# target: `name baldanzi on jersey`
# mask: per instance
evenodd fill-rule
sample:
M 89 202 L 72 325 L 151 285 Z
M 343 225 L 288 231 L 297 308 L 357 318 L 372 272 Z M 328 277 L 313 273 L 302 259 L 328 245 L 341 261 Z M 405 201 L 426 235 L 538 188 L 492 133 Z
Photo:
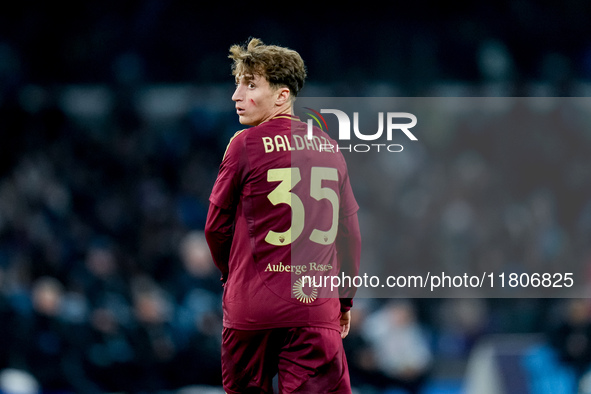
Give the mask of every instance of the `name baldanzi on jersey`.
M 263 272 L 283 272 L 294 273 L 298 275 L 311 271 L 323 272 L 331 270 L 334 267 L 330 264 L 319 264 L 315 262 L 311 262 L 308 264 L 299 265 L 295 265 L 283 264 L 281 261 L 277 264 L 273 264 L 269 263 Z
M 278 134 L 273 137 L 267 137 L 269 136 L 262 137 L 262 141 L 265 153 L 285 151 L 291 151 L 312 150 L 320 152 L 325 152 L 336 153 L 334 147 L 327 138 L 320 136 L 314 136 L 310 139 L 297 135 L 293 135 L 293 141 L 291 141 L 287 135 Z

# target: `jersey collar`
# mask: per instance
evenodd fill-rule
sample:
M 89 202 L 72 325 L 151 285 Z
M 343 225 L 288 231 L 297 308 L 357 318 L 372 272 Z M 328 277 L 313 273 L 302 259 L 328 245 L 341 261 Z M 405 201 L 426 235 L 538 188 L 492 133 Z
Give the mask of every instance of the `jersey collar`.
M 275 116 L 271 119 L 290 119 L 295 121 L 299 121 L 300 120 L 298 116 L 293 115 L 289 114 L 279 114 Z

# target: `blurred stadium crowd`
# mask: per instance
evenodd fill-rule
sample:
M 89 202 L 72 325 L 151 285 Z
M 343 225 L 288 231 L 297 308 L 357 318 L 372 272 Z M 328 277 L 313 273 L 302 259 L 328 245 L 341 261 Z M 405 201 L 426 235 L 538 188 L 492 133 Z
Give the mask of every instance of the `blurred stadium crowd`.
M 71 5 L 78 19 L 57 11 L 49 3 L 30 8 L 24 3 L 0 14 L 0 353 L 0 370 L 27 370 L 47 392 L 153 392 L 195 385 L 220 386 L 221 285 L 202 236 L 209 195 L 226 142 L 239 126 L 232 111 L 226 48 L 243 37 L 233 29 L 219 29 L 219 19 L 202 16 L 196 29 L 190 16 L 200 12 L 187 2 L 175 7 L 160 1 L 119 3 L 91 1 Z M 554 266 L 566 259 L 587 265 L 591 256 L 591 134 L 544 129 L 532 145 L 530 137 L 479 129 L 477 124 L 466 124 L 441 139 L 427 141 L 432 149 L 395 168 L 383 162 L 381 177 L 368 177 L 362 158 L 351 156 L 352 183 L 362 206 L 362 230 L 367 235 L 366 260 L 391 258 L 379 247 L 388 244 L 401 267 L 419 258 L 439 262 L 476 261 L 483 266 L 509 264 L 516 268 Z M 574 95 L 584 91 L 579 81 L 591 77 L 591 46 L 581 45 L 580 36 L 589 36 L 585 2 L 563 1 L 563 19 L 554 18 L 551 7 L 521 2 L 483 2 L 472 18 L 437 8 L 418 25 L 398 19 L 377 25 L 370 36 L 332 30 L 329 24 L 312 33 L 303 30 L 298 42 L 284 26 L 257 18 L 244 34 L 264 36 L 271 29 L 275 40 L 302 50 L 314 80 L 329 82 L 328 95 L 354 95 L 368 74 L 381 80 L 381 86 L 397 85 L 394 94 L 415 95 L 443 79 L 511 84 L 528 74 L 547 83 L 546 95 Z M 410 392 L 427 392 L 431 376 L 461 382 L 470 355 L 479 340 L 492 334 L 541 333 L 553 356 L 579 379 L 591 364 L 591 304 L 584 300 L 520 299 L 441 299 L 383 300 L 364 298 L 357 300 L 351 335 L 346 341 L 353 384 L 366 394 L 400 386 Z M 377 203 L 369 193 L 382 178 L 391 180 L 378 186 L 390 188 Z M 458 27 L 447 30 L 438 20 L 439 11 Z M 569 117 L 569 108 L 556 108 L 551 116 Z M 220 36 L 208 42 L 203 35 L 213 30 Z M 408 58 L 384 55 L 389 51 L 409 54 Z M 346 84 L 339 81 L 334 69 L 342 69 Z M 420 1 L 405 11 L 422 11 Z M 386 219 L 390 234 L 379 233 Z M 509 150 L 502 142 L 515 137 Z M 347 55 L 351 45 L 360 53 Z M 537 91 L 519 90 L 524 96 Z M 228 25 L 238 17 L 229 15 Z

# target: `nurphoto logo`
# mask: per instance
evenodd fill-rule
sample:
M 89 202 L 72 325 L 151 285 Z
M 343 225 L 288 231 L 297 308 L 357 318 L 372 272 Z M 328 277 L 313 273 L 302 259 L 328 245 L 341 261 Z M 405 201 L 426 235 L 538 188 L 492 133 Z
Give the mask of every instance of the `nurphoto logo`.
M 361 131 L 359 125 L 359 112 L 353 112 L 353 127 L 351 127 L 351 121 L 348 115 L 344 111 L 337 109 L 321 109 L 317 111 L 309 107 L 304 108 L 310 111 L 305 113 L 312 118 L 307 120 L 307 140 L 313 140 L 313 123 L 316 122 L 316 125 L 321 129 L 328 132 L 328 126 L 323 114 L 334 114 L 338 123 L 338 137 L 339 143 L 351 141 L 352 136 L 351 129 L 353 129 L 353 133 L 356 138 L 362 141 L 379 141 L 386 130 L 386 141 L 391 142 L 395 131 L 401 131 L 409 140 L 414 141 L 418 140 L 414 134 L 409 130 L 417 124 L 417 119 L 414 114 L 406 112 L 378 112 L 378 128 L 376 132 L 366 134 Z M 351 152 L 368 152 L 374 150 L 378 152 L 382 150 L 394 153 L 403 151 L 403 147 L 401 144 L 385 143 L 368 143 L 341 145 L 334 146 L 329 143 L 321 144 L 319 151 L 326 151 L 343 150 Z M 404 123 L 398 123 L 402 118 L 411 121 Z

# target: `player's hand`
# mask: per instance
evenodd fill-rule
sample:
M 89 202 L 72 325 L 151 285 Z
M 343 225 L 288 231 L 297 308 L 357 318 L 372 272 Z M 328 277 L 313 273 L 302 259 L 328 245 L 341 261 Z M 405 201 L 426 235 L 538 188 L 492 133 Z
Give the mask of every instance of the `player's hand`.
M 349 309 L 349 311 L 342 313 L 340 318 L 341 332 L 341 338 L 345 338 L 348 334 L 350 329 L 351 316 L 351 312 Z

